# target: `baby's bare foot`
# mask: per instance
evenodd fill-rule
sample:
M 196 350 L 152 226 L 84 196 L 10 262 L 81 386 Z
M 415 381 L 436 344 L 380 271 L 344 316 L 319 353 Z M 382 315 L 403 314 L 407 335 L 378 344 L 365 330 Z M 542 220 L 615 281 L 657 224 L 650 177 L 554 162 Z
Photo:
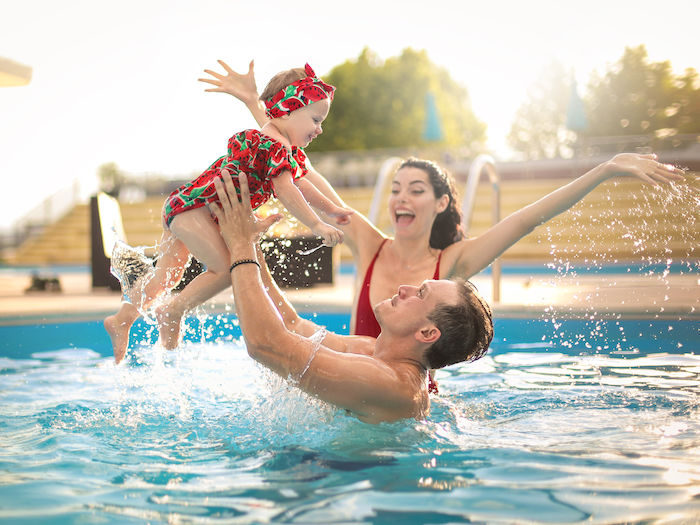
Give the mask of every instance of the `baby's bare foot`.
M 130 330 L 133 322 L 120 321 L 115 314 L 104 319 L 104 327 L 110 337 L 113 349 L 114 356 L 116 364 L 119 364 L 125 356 L 128 347 Z
M 165 349 L 170 350 L 176 349 L 179 343 L 180 325 L 182 319 L 182 315 L 175 312 L 166 305 L 161 305 L 155 309 L 155 314 L 159 330 L 160 342 Z

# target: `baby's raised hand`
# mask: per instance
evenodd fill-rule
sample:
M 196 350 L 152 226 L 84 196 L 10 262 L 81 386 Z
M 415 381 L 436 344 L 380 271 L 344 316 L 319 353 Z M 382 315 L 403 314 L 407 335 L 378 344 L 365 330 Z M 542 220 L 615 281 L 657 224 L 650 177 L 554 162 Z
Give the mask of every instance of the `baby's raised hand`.
M 213 85 L 216 87 L 207 89 L 204 91 L 227 93 L 235 97 L 244 102 L 257 99 L 258 94 L 254 74 L 254 61 L 250 61 L 248 72 L 244 74 L 238 73 L 231 68 L 222 60 L 217 61 L 225 71 L 225 75 L 212 70 L 206 69 L 203 71 L 214 78 L 200 78 L 199 81 Z
M 322 237 L 323 241 L 323 245 L 332 247 L 342 242 L 344 236 L 342 231 L 332 226 L 322 222 L 320 222 L 316 227 L 312 228 L 312 232 L 317 236 Z

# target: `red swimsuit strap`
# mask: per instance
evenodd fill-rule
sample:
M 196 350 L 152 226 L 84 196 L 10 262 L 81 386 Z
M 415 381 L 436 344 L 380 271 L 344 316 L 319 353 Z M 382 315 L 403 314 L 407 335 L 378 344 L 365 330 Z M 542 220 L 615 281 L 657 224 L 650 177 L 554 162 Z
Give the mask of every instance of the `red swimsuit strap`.
M 384 244 L 389 240 L 385 238 L 381 243 L 376 252 L 368 268 L 366 273 L 366 277 L 365 281 L 367 285 L 369 285 L 369 281 L 371 277 L 375 263 L 384 245 Z
M 388 239 L 384 239 L 375 254 L 366 271 L 357 305 L 356 312 L 355 335 L 365 335 L 375 337 L 379 336 L 380 328 L 375 316 L 371 305 L 369 296 L 370 292 L 370 284 L 374 265 L 382 248 Z
M 439 392 L 437 383 L 433 381 L 432 377 L 428 373 L 428 389 L 429 393 L 438 394 Z M 442 253 L 442 250 L 440 250 L 437 261 L 434 275 L 432 279 L 439 280 L 440 278 L 440 261 Z
M 439 280 L 440 278 L 440 261 L 442 253 L 442 250 L 440 250 L 437 261 L 433 278 L 435 280 Z

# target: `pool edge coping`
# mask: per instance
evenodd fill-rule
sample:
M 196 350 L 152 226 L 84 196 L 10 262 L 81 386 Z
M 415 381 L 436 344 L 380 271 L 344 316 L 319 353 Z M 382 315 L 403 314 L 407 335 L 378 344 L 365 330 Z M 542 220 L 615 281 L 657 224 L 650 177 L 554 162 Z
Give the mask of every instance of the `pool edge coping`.
M 599 310 L 592 313 L 590 309 L 574 308 L 555 308 L 539 305 L 493 305 L 492 310 L 494 318 L 515 319 L 539 319 L 554 318 L 563 320 L 568 319 L 589 319 L 614 320 L 621 319 L 685 321 L 700 321 L 700 311 L 666 310 L 662 312 L 630 308 L 621 308 L 615 311 Z M 0 327 L 7 326 L 51 324 L 78 322 L 90 322 L 101 321 L 107 316 L 113 314 L 114 310 L 97 310 L 90 312 L 81 311 L 69 312 L 54 312 L 13 316 L 0 316 Z M 295 307 L 300 314 L 339 315 L 350 315 L 350 310 L 342 307 L 324 304 Z M 224 305 L 215 305 L 205 313 L 211 315 L 225 314 L 236 315 L 232 310 L 226 309 Z

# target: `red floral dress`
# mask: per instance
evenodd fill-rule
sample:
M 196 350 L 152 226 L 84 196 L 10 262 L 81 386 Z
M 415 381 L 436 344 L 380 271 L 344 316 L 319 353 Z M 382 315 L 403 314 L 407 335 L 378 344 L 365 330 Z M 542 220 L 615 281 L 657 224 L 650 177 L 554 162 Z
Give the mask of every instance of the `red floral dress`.
M 238 193 L 238 184 L 237 175 L 239 171 L 246 173 L 250 192 L 251 206 L 256 209 L 275 195 L 272 179 L 285 171 L 290 171 L 295 180 L 307 175 L 306 156 L 302 148 L 294 147 L 290 148 L 256 130 L 245 130 L 230 138 L 228 144 L 228 154 L 219 158 L 204 172 L 194 180 L 183 185 L 170 194 L 164 203 L 163 214 L 165 224 L 169 226 L 175 216 L 185 211 L 202 207 L 211 202 L 219 202 L 213 180 L 220 175 L 222 168 L 227 168 L 233 177 L 233 182 Z

